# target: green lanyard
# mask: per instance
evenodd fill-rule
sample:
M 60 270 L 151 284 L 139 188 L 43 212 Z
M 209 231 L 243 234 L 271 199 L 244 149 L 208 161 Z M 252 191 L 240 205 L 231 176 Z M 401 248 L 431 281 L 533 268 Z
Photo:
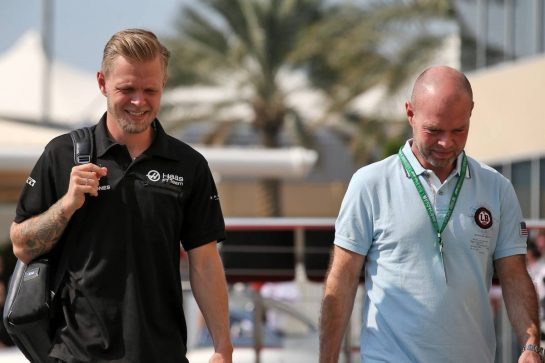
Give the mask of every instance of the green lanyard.
M 444 267 L 442 234 L 452 214 L 457 201 L 465 178 L 467 166 L 467 158 L 464 152 L 462 156 L 462 162 L 460 174 L 454 190 L 450 200 L 447 213 L 440 229 L 439 227 L 436 215 L 424 188 L 415 172 L 402 150 L 400 147 L 399 156 L 404 168 L 413 182 L 422 200 L 430 219 L 435 232 L 437 233 L 437 242 L 438 244 L 442 262 Z M 446 278 L 446 268 L 445 271 L 445 280 Z

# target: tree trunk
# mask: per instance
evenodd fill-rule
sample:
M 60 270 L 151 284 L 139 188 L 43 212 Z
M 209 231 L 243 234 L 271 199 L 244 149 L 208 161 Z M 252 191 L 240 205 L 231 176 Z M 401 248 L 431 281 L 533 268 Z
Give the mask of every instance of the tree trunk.
M 281 195 L 281 181 L 278 179 L 264 179 L 260 181 L 259 192 L 259 212 L 260 216 L 265 217 L 275 217 L 282 216 Z
M 268 178 L 260 181 L 260 189 L 259 212 L 260 216 L 267 217 L 278 217 L 283 215 L 281 199 L 282 199 L 281 191 L 282 181 L 277 178 Z M 263 145 L 267 148 L 279 148 L 278 136 L 283 120 L 280 119 L 273 122 L 269 120 L 261 130 L 263 138 Z

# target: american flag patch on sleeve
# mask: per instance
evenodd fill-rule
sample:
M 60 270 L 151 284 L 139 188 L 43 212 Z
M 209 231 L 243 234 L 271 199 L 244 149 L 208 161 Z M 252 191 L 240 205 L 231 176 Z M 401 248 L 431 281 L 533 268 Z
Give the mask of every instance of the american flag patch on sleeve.
M 520 235 L 523 237 L 528 237 L 528 230 L 525 222 L 520 222 Z

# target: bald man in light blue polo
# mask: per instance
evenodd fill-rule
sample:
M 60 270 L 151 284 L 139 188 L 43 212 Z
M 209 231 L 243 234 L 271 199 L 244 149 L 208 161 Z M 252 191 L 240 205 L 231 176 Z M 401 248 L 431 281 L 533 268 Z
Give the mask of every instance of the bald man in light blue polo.
M 467 156 L 463 151 L 467 139 L 473 103 L 472 87 L 463 73 L 448 67 L 432 67 L 423 72 L 416 80 L 410 102 L 406 102 L 406 114 L 413 131 L 413 138 L 407 141 L 398 154 L 362 168 L 354 174 L 344 198 L 336 224 L 334 252 L 324 291 L 320 331 L 320 363 L 337 362 L 342 340 L 352 309 L 360 273 L 364 267 L 366 288 L 361 337 L 361 356 L 364 363 L 426 363 L 433 362 L 494 363 L 496 338 L 488 293 L 495 268 L 500 281 L 509 316 L 522 347 L 519 363 L 541 363 L 537 297 L 525 265 L 527 231 L 516 195 L 510 182 L 495 170 Z

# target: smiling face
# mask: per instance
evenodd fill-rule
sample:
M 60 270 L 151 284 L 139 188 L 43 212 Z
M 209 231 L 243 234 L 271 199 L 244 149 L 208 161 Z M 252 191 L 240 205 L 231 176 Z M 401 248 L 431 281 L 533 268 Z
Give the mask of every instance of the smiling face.
M 129 60 L 122 56 L 117 56 L 113 62 L 107 74 L 97 72 L 97 78 L 101 92 L 107 97 L 107 122 L 108 128 L 113 135 L 120 134 L 138 134 L 147 131 L 159 112 L 161 97 L 165 83 L 165 76 L 163 66 L 159 56 L 149 61 L 138 62 Z
M 413 152 L 423 167 L 432 170 L 443 181 L 455 167 L 455 161 L 464 148 L 467 140 L 473 103 L 471 95 L 461 86 L 459 74 L 447 68 L 443 73 L 434 70 L 430 75 L 415 86 L 412 102 L 407 102 L 405 106 L 408 119 L 413 131 L 413 139 L 412 148 Z

